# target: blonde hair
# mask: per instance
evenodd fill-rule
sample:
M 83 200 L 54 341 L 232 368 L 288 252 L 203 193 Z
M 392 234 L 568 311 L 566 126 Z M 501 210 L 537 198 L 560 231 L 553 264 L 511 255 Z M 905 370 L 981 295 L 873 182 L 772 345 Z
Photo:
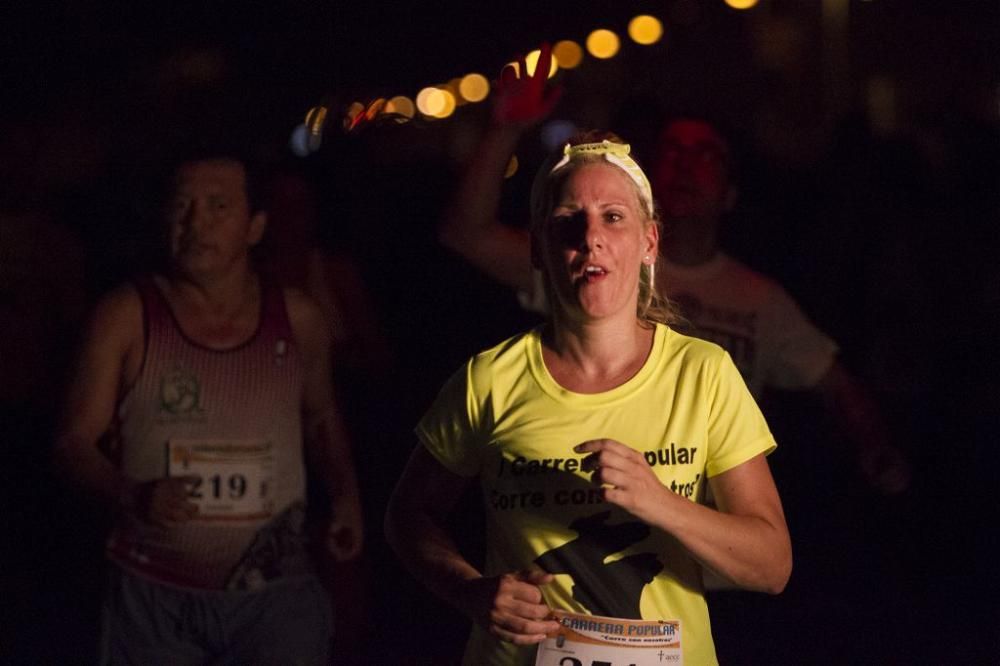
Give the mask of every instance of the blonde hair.
M 593 130 L 573 136 L 564 147 L 554 152 L 542 165 L 533 182 L 531 193 L 531 229 L 532 243 L 536 245 L 555 205 L 555 198 L 568 177 L 584 166 L 594 164 L 608 164 L 619 169 L 626 175 L 648 224 L 654 225 L 662 232 L 659 212 L 652 197 L 648 182 L 640 166 L 628 155 L 630 147 L 617 135 L 609 131 Z M 652 263 L 641 263 L 639 277 L 639 294 L 637 306 L 637 317 L 641 322 L 651 325 L 657 323 L 671 324 L 680 321 L 676 308 L 659 290 L 656 283 L 656 269 L 661 260 L 657 247 Z M 544 270 L 542 272 L 546 294 L 550 307 L 554 307 L 556 302 L 549 278 Z M 573 150 L 578 146 L 586 146 L 581 150 Z

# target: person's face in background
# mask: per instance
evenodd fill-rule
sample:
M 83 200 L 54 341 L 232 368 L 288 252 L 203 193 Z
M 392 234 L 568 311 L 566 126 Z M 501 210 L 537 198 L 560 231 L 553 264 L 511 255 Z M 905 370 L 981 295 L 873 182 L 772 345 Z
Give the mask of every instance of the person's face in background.
M 693 119 L 681 119 L 670 122 L 660 135 L 652 176 L 654 194 L 660 202 L 665 224 L 692 220 L 714 225 L 732 204 L 733 192 L 729 179 L 729 151 L 727 143 L 711 125 L 704 121 Z
M 634 318 L 638 298 L 640 267 L 644 261 L 655 261 L 659 229 L 645 213 L 635 186 L 622 170 L 609 164 L 594 163 L 577 167 L 562 184 L 542 233 L 543 252 L 547 275 L 563 313 L 573 318 L 595 320 L 625 312 Z
M 263 213 L 251 214 L 247 190 L 246 173 L 242 164 L 234 160 L 220 159 L 185 163 L 177 169 L 173 193 L 167 205 L 166 216 L 168 225 L 170 258 L 173 268 L 185 276 L 200 278 L 221 275 L 242 262 L 248 262 L 250 249 L 259 241 L 264 230 L 266 219 Z

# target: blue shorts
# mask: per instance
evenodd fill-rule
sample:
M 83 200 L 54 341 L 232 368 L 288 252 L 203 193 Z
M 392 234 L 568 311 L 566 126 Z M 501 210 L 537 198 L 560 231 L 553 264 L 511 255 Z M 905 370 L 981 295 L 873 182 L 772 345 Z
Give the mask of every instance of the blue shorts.
M 102 611 L 102 664 L 182 665 L 269 664 L 324 665 L 328 663 L 332 630 L 332 612 L 329 600 L 320 582 L 314 576 L 275 581 L 260 590 L 252 591 L 193 590 L 157 583 L 110 565 L 108 588 Z

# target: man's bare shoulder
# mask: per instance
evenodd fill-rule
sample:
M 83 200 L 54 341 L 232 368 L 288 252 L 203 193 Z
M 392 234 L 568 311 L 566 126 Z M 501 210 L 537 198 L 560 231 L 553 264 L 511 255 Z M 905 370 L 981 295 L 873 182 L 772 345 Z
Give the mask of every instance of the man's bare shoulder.
M 299 288 L 284 288 L 284 296 L 285 304 L 291 326 L 297 341 L 304 345 L 329 344 L 329 330 L 322 311 L 316 301 Z
M 114 396 L 124 381 L 126 386 L 137 376 L 142 356 L 144 334 L 143 309 L 141 297 L 133 285 L 124 285 L 105 294 L 91 310 L 86 329 L 81 341 L 74 385 L 78 386 L 84 405 L 91 397 L 110 391 L 109 395 Z
M 297 322 L 308 325 L 322 322 L 322 312 L 316 300 L 300 289 L 292 287 L 285 287 L 283 290 L 284 298 L 289 317 L 292 321 L 294 327 Z
M 91 313 L 88 330 L 89 338 L 113 339 L 121 342 L 128 342 L 137 337 L 141 338 L 143 329 L 143 306 L 141 296 L 133 284 L 123 284 L 111 290 L 100 298 Z

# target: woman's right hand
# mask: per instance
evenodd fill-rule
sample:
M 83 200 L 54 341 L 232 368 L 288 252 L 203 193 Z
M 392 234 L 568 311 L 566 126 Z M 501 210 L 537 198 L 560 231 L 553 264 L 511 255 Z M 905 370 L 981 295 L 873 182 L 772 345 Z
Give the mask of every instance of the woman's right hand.
M 551 611 L 544 601 L 539 586 L 549 583 L 553 580 L 552 574 L 535 570 L 517 572 L 491 577 L 485 577 L 467 581 L 462 592 L 466 606 L 473 620 L 479 624 L 500 640 L 518 645 L 538 644 L 559 628 L 559 623 L 551 618 Z
M 540 48 L 540 53 L 533 73 L 529 75 L 525 57 L 519 58 L 517 68 L 509 65 L 502 70 L 500 80 L 495 84 L 496 94 L 493 110 L 493 118 L 496 125 L 503 126 L 530 125 L 543 119 L 551 112 L 563 92 L 560 87 L 545 88 L 552 61 L 551 47 L 547 43 L 543 43 Z

